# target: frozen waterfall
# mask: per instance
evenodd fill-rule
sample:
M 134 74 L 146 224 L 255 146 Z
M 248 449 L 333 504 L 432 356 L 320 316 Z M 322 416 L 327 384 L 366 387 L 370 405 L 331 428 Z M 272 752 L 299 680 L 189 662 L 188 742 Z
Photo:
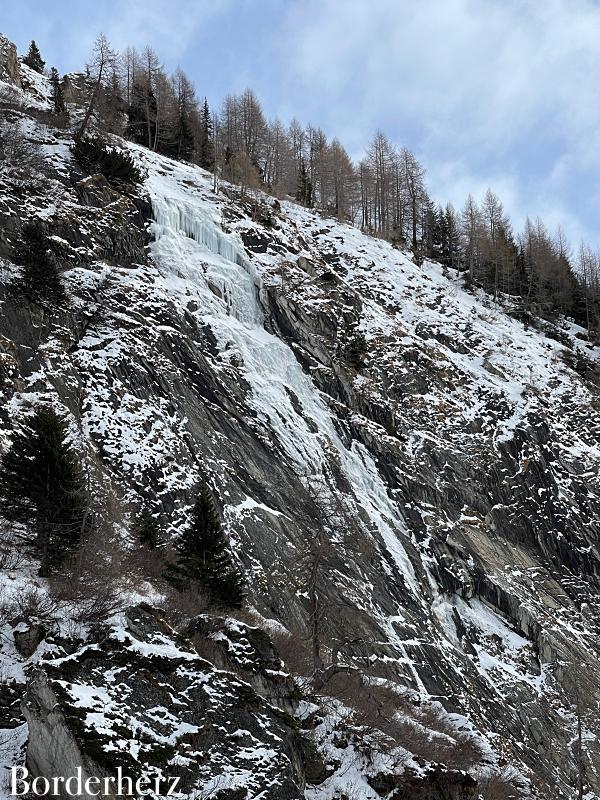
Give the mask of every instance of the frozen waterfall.
M 254 269 L 242 249 L 233 238 L 224 234 L 201 205 L 178 198 L 156 196 L 152 199 L 155 220 L 154 231 L 159 250 L 164 253 L 172 271 L 172 256 L 178 254 L 176 273 L 194 285 L 198 285 L 204 276 L 204 282 L 211 291 L 221 295 L 227 312 L 242 322 L 263 326 L 263 314 L 258 295 L 260 283 Z M 164 262 L 164 258 L 158 260 L 159 265 Z
M 388 495 L 387 489 L 368 450 L 357 441 L 347 448 L 337 434 L 329 409 L 311 379 L 302 369 L 288 345 L 264 329 L 264 317 L 259 298 L 260 282 L 253 265 L 234 238 L 223 233 L 211 215 L 209 202 L 169 193 L 162 180 L 153 195 L 155 241 L 152 251 L 163 280 L 185 308 L 194 300 L 203 323 L 209 325 L 218 343 L 224 361 L 233 359 L 253 391 L 249 401 L 268 432 L 274 433 L 283 450 L 302 474 L 323 474 L 332 450 L 339 454 L 336 458 L 352 486 L 357 501 L 380 532 L 389 552 L 415 593 L 417 583 L 412 566 L 396 532 L 405 530 L 404 524 Z

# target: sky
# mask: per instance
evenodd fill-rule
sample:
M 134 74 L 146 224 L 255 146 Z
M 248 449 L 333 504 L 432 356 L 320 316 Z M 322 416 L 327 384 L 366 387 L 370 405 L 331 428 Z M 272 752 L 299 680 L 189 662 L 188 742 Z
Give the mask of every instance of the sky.
M 80 69 L 89 56 L 96 33 L 104 31 L 115 48 L 153 46 L 169 71 L 180 65 L 211 104 L 219 104 L 225 94 L 252 87 L 261 99 L 266 115 L 287 122 L 293 117 L 322 127 L 328 135 L 338 137 L 353 157 L 361 157 L 374 130 L 382 129 L 393 142 L 413 149 L 426 168 L 429 189 L 435 201 L 461 207 L 468 193 L 480 199 L 489 186 L 498 194 L 518 230 L 527 216 L 541 217 L 552 231 L 561 224 L 575 250 L 582 238 L 600 249 L 600 0 L 96 0 L 89 2 L 34 0 L 3 1 L 0 8 L 0 29 L 23 52 L 33 37 L 47 62 L 64 72 Z

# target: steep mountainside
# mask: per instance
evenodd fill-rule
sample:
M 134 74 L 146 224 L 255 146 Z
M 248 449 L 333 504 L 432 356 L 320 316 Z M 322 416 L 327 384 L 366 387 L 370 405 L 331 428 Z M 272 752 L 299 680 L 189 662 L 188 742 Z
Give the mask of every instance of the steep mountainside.
M 164 608 L 165 600 L 150 581 L 128 590 L 132 610 L 95 626 L 78 625 L 76 613 L 36 633 L 32 651 L 14 633 L 31 632 L 36 616 L 13 612 L 4 621 L 0 691 L 8 698 L 0 749 L 6 765 L 21 759 L 29 736 L 28 766 L 43 775 L 86 759 L 87 768 L 114 769 L 122 756 L 168 775 L 179 764 L 203 797 L 264 798 L 489 797 L 575 798 L 582 773 L 588 800 L 600 794 L 600 551 L 598 351 L 569 320 L 526 327 L 484 294 L 465 292 L 461 275 L 426 261 L 422 266 L 391 245 L 299 206 L 225 185 L 215 194 L 212 175 L 116 139 L 148 174 L 139 189 L 110 186 L 101 176 L 83 176 L 70 154 L 71 131 L 56 129 L 43 114 L 46 86 L 6 56 L 11 47 L 3 43 L 5 118 L 19 124 L 44 155 L 39 180 L 24 180 L 0 161 L 0 446 L 8 448 L 15 420 L 41 400 L 68 412 L 72 433 L 100 485 L 126 510 L 149 500 L 171 539 L 189 514 L 193 488 L 204 477 L 216 494 L 232 547 L 248 581 L 248 601 L 267 631 L 308 632 L 317 601 L 322 665 L 350 666 L 385 697 L 377 712 L 349 719 L 343 706 L 353 704 L 338 686 L 292 683 L 264 633 L 255 627 L 202 616 L 194 629 L 174 631 L 149 604 Z M 45 220 L 68 288 L 70 304 L 52 314 L 12 297 L 4 290 L 15 273 L 14 246 L 27 219 Z M 29 558 L 5 564 L 0 584 L 4 606 L 33 589 L 44 597 L 47 589 Z M 388 731 L 395 712 L 396 745 L 383 745 L 373 729 Z M 22 532 L 4 525 L 4 539 L 18 542 Z M 246 665 L 226 660 L 237 648 L 246 653 Z M 205 719 L 211 708 L 228 733 Z M 52 749 L 53 734 L 70 744 Z M 578 720 L 583 751 L 578 762 Z

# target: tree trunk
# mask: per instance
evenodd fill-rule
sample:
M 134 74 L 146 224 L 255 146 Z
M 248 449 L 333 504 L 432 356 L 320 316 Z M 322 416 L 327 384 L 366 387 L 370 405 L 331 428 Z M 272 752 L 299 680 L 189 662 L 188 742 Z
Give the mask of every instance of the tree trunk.
M 83 138 L 86 132 L 90 120 L 93 113 L 101 85 L 103 68 L 100 68 L 98 78 L 93 91 L 86 113 L 76 137 L 79 140 Z

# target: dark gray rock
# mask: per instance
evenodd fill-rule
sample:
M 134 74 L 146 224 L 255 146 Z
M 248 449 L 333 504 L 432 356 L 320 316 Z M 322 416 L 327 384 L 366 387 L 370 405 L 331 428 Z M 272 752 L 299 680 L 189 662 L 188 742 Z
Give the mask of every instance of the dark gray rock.
M 119 199 L 119 194 L 111 188 L 106 178 L 101 174 L 96 174 L 83 179 L 76 184 L 75 189 L 78 197 L 83 205 L 99 208 L 103 208 Z
M 236 620 L 202 615 L 191 621 L 181 633 L 191 639 L 199 653 L 205 655 L 219 668 L 233 671 L 249 683 L 259 695 L 269 703 L 292 715 L 296 711 L 300 698 L 300 694 L 289 674 L 286 671 L 267 634 L 259 628 L 249 626 Z
M 271 706 L 235 673 L 220 669 L 197 654 L 191 642 L 177 635 L 162 619 L 162 613 L 144 605 L 127 611 L 127 628 L 98 628 L 95 638 L 70 657 L 42 662 L 29 681 L 23 707 L 30 731 L 26 763 L 32 775 L 72 775 L 80 764 L 85 775 L 109 776 L 121 765 L 124 775 L 132 777 L 181 776 L 181 790 L 191 792 L 216 775 L 223 790 L 251 790 L 270 800 L 301 798 L 304 781 L 302 738 L 291 718 Z
M 16 87 L 21 88 L 21 77 L 20 66 L 15 45 L 0 33 L 0 80 L 4 81 Z
M 404 800 L 410 798 L 410 800 L 471 800 L 479 795 L 476 781 L 467 774 L 438 768 L 427 771 L 424 776 L 415 774 L 408 771 L 401 776 L 390 774 L 381 773 L 368 780 L 369 784 L 380 796 L 393 800 Z
M 13 634 L 15 645 L 19 653 L 25 658 L 29 658 L 35 651 L 47 634 L 45 626 L 40 623 L 34 622 L 29 623 L 22 623 L 13 630 Z

